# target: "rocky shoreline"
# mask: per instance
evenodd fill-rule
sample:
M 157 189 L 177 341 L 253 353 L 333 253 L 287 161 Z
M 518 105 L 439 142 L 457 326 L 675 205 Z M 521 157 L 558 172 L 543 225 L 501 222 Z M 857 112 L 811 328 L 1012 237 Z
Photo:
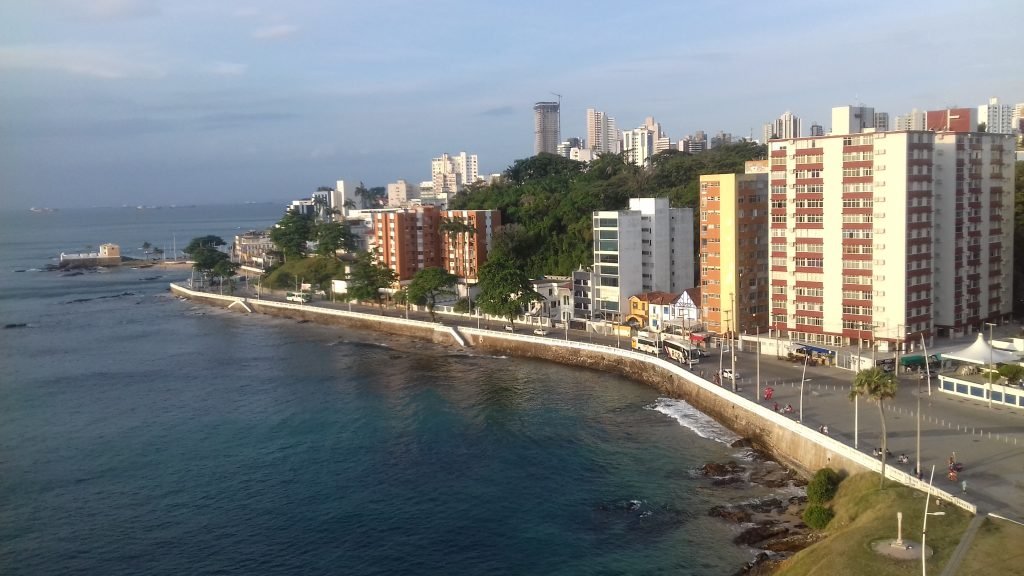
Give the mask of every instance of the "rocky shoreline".
M 732 460 L 724 463 L 708 462 L 698 470 L 714 486 L 741 486 L 752 484 L 771 489 L 796 488 L 799 494 L 787 497 L 772 496 L 712 507 L 707 514 L 735 525 L 739 531 L 733 540 L 734 544 L 759 550 L 755 558 L 733 574 L 761 576 L 771 574 L 784 559 L 820 540 L 822 536 L 808 528 L 801 518 L 808 499 L 802 489 L 807 483 L 798 474 L 774 461 L 770 456 L 753 450 L 749 441 L 742 438 L 731 445 L 736 448 L 751 448 L 753 456 L 750 461 L 742 464 Z

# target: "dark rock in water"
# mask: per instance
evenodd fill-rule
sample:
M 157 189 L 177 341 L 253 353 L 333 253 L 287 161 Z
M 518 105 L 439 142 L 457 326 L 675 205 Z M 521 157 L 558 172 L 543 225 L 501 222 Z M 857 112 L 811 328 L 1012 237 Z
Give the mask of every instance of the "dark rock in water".
M 67 272 L 60 275 L 62 277 L 68 277 L 79 276 L 84 274 L 85 273 L 80 271 L 76 271 L 74 272 Z
M 750 512 L 744 509 L 727 506 L 714 506 L 709 511 L 709 516 L 715 517 L 719 517 L 723 519 L 737 523 L 745 523 L 750 521 L 752 516 Z
M 754 443 L 748 438 L 740 438 L 730 444 L 730 447 L 737 448 L 752 448 Z
M 709 462 L 703 465 L 700 469 L 701 473 L 706 476 L 719 477 L 723 477 L 736 474 L 744 471 L 746 469 L 734 461 L 730 461 L 723 464 L 721 463 Z
M 771 574 L 776 566 L 777 562 L 769 553 L 761 552 L 756 556 L 754 560 L 748 563 L 741 569 L 734 573 L 734 576 L 767 576 Z
M 742 545 L 754 545 L 769 539 L 785 535 L 789 533 L 789 528 L 780 525 L 770 524 L 760 524 L 747 529 L 734 538 L 733 542 Z
M 28 326 L 27 323 L 9 323 L 4 326 L 5 329 L 23 328 Z
M 15 273 L 19 273 L 26 272 L 26 270 L 24 269 L 18 269 L 14 270 Z
M 734 476 L 717 477 L 712 480 L 712 486 L 722 486 L 731 485 L 744 482 L 743 477 L 732 475 Z

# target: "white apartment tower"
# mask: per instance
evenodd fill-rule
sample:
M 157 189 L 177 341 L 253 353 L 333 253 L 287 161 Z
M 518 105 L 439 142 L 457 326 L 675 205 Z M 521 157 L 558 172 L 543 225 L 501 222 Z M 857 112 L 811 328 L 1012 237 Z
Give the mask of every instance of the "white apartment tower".
M 602 314 L 606 319 L 622 319 L 628 312 L 628 300 L 630 296 L 649 291 L 680 292 L 694 286 L 694 262 L 693 211 L 688 208 L 671 208 L 667 198 L 632 198 L 626 210 L 593 212 L 594 261 L 593 270 L 595 293 L 594 312 Z
M 926 114 L 922 111 L 918 111 L 915 107 L 909 114 L 897 116 L 895 122 L 895 131 L 922 130 L 926 130 Z
M 597 111 L 591 107 L 586 110 L 587 134 L 586 146 L 596 155 L 607 153 L 616 154 L 620 152 L 619 133 L 616 127 L 615 119 L 602 112 Z
M 1012 121 L 1014 110 L 1010 105 L 1000 105 L 998 98 L 989 98 L 988 104 L 978 106 L 978 122 L 986 122 L 986 132 L 1002 134 L 1011 134 L 1015 131 Z
M 656 136 L 655 133 L 646 127 L 641 127 L 631 130 L 623 131 L 622 146 L 626 160 L 638 166 L 646 166 L 655 153 Z
M 767 143 L 770 139 L 787 139 L 798 138 L 802 133 L 802 120 L 794 115 L 789 111 L 787 111 L 775 121 L 764 125 L 763 142 Z
M 869 129 L 875 128 L 875 113 L 873 108 L 861 106 L 841 106 L 832 108 L 832 134 L 844 134 L 859 133 Z
M 462 151 L 459 155 L 455 156 L 444 153 L 439 157 L 432 159 L 431 166 L 431 176 L 435 193 L 453 194 L 462 190 L 465 185 L 479 180 L 477 154 L 470 155 Z
M 829 347 L 878 341 L 884 350 L 905 340 L 909 332 L 914 338 L 961 335 L 980 329 L 984 322 L 1005 317 L 1011 312 L 1013 241 L 1011 219 L 1014 212 L 1012 136 L 962 132 L 901 131 L 883 132 L 870 131 L 770 142 L 770 229 L 771 325 L 793 339 Z
M 406 207 L 411 200 L 419 198 L 419 190 L 415 184 L 411 184 L 403 179 L 399 179 L 398 181 L 387 185 L 388 207 Z

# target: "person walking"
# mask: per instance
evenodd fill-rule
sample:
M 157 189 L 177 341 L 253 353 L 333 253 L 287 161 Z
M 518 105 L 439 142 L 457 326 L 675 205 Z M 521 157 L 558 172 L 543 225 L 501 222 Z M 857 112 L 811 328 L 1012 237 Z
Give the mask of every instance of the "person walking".
M 967 481 L 966 479 L 962 481 L 961 486 L 962 490 L 962 494 L 966 494 L 967 492 Z

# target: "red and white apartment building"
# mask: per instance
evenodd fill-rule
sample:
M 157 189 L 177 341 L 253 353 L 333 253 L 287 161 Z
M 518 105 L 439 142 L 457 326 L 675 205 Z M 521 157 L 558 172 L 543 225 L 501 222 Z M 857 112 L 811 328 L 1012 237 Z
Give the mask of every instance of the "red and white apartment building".
M 824 346 L 863 345 L 887 348 L 909 338 L 961 335 L 979 330 L 984 323 L 1009 316 L 1011 308 L 1014 196 L 1014 143 L 1011 135 L 980 133 L 969 109 L 929 112 L 929 131 L 878 132 L 849 120 L 868 108 L 841 107 L 833 110 L 833 134 L 769 141 L 769 257 L 771 326 L 795 340 Z
M 500 211 L 492 210 L 440 210 L 430 205 L 411 208 L 364 210 L 359 213 L 367 222 L 366 249 L 376 253 L 379 260 L 397 273 L 399 282 L 407 282 L 420 270 L 431 267 L 440 267 L 472 283 L 477 281 L 480 268 L 486 261 L 495 230 L 501 225 Z M 447 230 L 444 224 L 447 220 L 464 224 L 458 231 Z

